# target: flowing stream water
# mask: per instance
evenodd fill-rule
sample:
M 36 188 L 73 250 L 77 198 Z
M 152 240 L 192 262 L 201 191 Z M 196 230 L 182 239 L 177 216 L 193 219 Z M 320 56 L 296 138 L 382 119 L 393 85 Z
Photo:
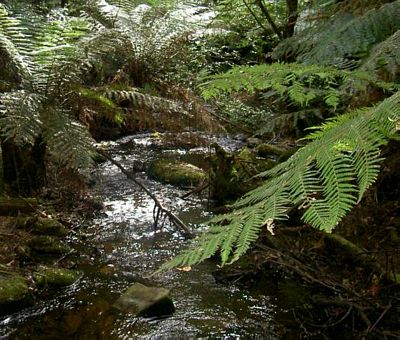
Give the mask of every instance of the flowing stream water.
M 149 277 L 161 264 L 186 246 L 186 241 L 167 223 L 163 230 L 153 230 L 153 201 L 131 182 L 114 166 L 108 162 L 99 165 L 93 175 L 97 180 L 96 186 L 104 198 L 106 209 L 69 237 L 69 244 L 78 251 L 72 259 L 83 273 L 82 278 L 72 286 L 37 301 L 34 306 L 0 320 L 0 338 L 31 339 L 131 339 L 170 338 L 262 338 L 277 339 L 277 326 L 273 318 L 278 309 L 274 298 L 231 285 L 216 283 L 212 274 L 215 264 L 206 263 L 195 267 L 189 272 L 176 270 Z M 132 283 L 137 282 L 169 288 L 177 311 L 170 317 L 159 319 L 136 317 L 116 311 L 112 306 L 115 301 Z M 158 139 L 148 135 L 139 135 L 124 138 L 108 145 L 113 157 L 128 169 L 138 162 L 142 164 L 161 157 L 169 157 L 202 161 L 207 150 L 203 148 L 181 149 L 154 148 L 154 142 Z M 201 225 L 210 215 L 206 207 L 207 199 L 192 195 L 185 200 L 179 198 L 185 191 L 149 180 L 143 171 L 136 175 L 168 206 L 173 208 L 180 218 L 195 231 L 205 227 Z M 241 141 L 230 138 L 207 136 L 227 148 L 234 148 L 240 145 Z

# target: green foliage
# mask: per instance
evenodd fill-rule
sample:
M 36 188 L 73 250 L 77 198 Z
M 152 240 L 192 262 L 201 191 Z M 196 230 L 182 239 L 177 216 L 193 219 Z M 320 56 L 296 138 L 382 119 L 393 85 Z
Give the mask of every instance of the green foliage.
M 375 46 L 370 55 L 365 61 L 363 65 L 359 68 L 362 70 L 373 74 L 382 79 L 389 81 L 395 81 L 398 77 L 400 73 L 400 30 L 397 30 L 394 34 L 381 43 Z
M 123 102 L 128 102 L 130 107 L 137 108 L 143 108 L 150 109 L 154 111 L 163 112 L 168 112 L 181 113 L 185 115 L 189 115 L 177 102 L 160 97 L 154 96 L 148 94 L 142 93 L 137 89 L 133 88 L 128 88 L 124 90 L 107 90 L 104 92 L 104 96 L 110 99 L 114 102 L 120 104 Z
M 285 219 L 289 206 L 295 206 L 304 211 L 303 220 L 316 228 L 329 232 L 336 226 L 343 217 L 363 196 L 368 188 L 377 178 L 381 160 L 380 149 L 391 138 L 398 138 L 400 115 L 400 91 L 376 106 L 351 112 L 330 120 L 309 136 L 310 143 L 301 149 L 285 162 L 261 174 L 265 180 L 263 184 L 232 205 L 233 211 L 212 219 L 213 224 L 208 231 L 195 240 L 192 248 L 163 265 L 162 270 L 182 265 L 194 265 L 215 254 L 219 251 L 223 265 L 235 261 L 248 250 L 250 244 L 256 240 L 260 231 L 263 226 L 273 227 L 274 221 Z
M 110 99 L 94 90 L 86 88 L 81 88 L 78 93 L 80 101 L 84 102 L 84 105 L 87 107 L 93 106 L 93 111 L 94 109 L 97 115 L 102 117 L 109 121 L 114 123 L 118 125 L 122 124 L 124 120 L 123 110 L 115 103 Z
M 84 76 L 99 59 L 101 55 L 115 49 L 120 40 L 116 39 L 113 42 L 98 40 L 99 34 L 93 35 L 89 34 L 89 25 L 84 19 L 66 16 L 63 10 L 50 12 L 49 18 L 42 17 L 34 11 L 29 12 L 29 8 L 24 10 L 24 20 L 19 19 L 18 7 L 11 15 L 4 6 L 0 6 L 0 53 L 7 57 L 7 66 L 17 73 L 18 77 L 4 79 L 10 83 L 9 91 L 0 94 L 0 127 L 3 138 L 12 140 L 21 146 L 34 143 L 35 138 L 42 136 L 51 154 L 57 159 L 61 154 L 63 163 L 73 168 L 78 168 L 90 164 L 92 152 L 92 141 L 86 128 L 75 120 L 72 115 L 74 92 Z
M 301 106 L 307 106 L 317 99 L 321 100 L 329 107 L 335 108 L 339 105 L 342 95 L 340 86 L 347 82 L 351 82 L 352 86 L 356 86 L 361 89 L 365 89 L 368 84 L 375 81 L 364 72 L 354 72 L 339 70 L 334 68 L 315 65 L 310 65 L 275 63 L 269 65 L 265 64 L 253 66 L 243 66 L 235 67 L 231 70 L 222 74 L 211 76 L 201 86 L 203 96 L 207 99 L 218 96 L 224 93 L 230 93 L 242 91 L 253 93 L 258 90 L 272 90 L 279 95 L 287 98 L 294 103 Z
M 293 37 L 282 41 L 275 49 L 273 55 L 274 59 L 291 59 L 295 58 L 298 62 L 303 62 L 311 64 L 330 65 L 336 65 L 344 67 L 354 67 L 354 65 L 345 63 L 349 58 L 355 60 L 364 58 L 375 44 L 383 41 L 400 28 L 400 0 L 395 1 L 384 5 L 377 9 L 372 9 L 360 17 L 349 13 L 338 12 L 337 15 L 325 22 L 315 24 L 311 27 L 300 32 Z

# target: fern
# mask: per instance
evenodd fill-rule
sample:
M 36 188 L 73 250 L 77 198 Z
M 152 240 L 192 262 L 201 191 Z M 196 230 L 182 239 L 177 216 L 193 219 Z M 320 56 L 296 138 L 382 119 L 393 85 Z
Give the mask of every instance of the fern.
M 184 115 L 189 116 L 189 115 L 177 102 L 163 98 L 142 93 L 137 89 L 132 88 L 125 90 L 106 90 L 103 95 L 117 103 L 125 101 L 129 102 L 130 105 L 135 108 L 143 108 L 150 109 L 154 111 L 164 111 L 172 113 L 180 113 Z
M 216 224 L 207 232 L 199 237 L 192 248 L 163 265 L 161 271 L 182 265 L 193 265 L 213 255 L 219 251 L 222 259 L 222 264 L 235 261 L 248 250 L 252 242 L 256 240 L 262 226 L 286 218 L 285 213 L 290 205 L 304 209 L 303 220 L 316 228 L 329 232 L 336 226 L 343 217 L 362 197 L 367 189 L 376 179 L 379 173 L 379 165 L 381 161 L 380 148 L 391 138 L 396 138 L 398 129 L 396 125 L 400 119 L 400 93 L 399 91 L 375 107 L 357 110 L 330 120 L 320 127 L 307 138 L 311 141 L 285 162 L 259 175 L 265 179 L 264 184 L 247 194 L 232 206 L 232 212 L 214 218 L 211 222 Z
M 349 13 L 345 14 L 340 12 L 331 19 L 326 22 L 321 23 L 303 31 L 291 38 L 283 41 L 274 49 L 273 58 L 278 59 L 295 58 L 299 62 L 314 64 L 343 66 L 348 58 L 358 59 L 366 57 L 371 48 L 376 44 L 383 41 L 400 28 L 400 1 L 399 0 L 386 4 L 377 9 L 372 9 L 362 16 L 356 17 Z M 354 67 L 354 65 L 345 65 L 348 66 Z
M 27 17 L 23 20 L 19 20 L 17 11 L 11 14 L 0 4 L 0 48 L 9 59 L 10 63 L 23 81 L 19 83 L 15 82 L 13 86 L 18 89 L 0 94 L 0 129 L 4 138 L 12 140 L 19 145 L 33 144 L 36 137 L 42 136 L 50 152 L 55 157 L 62 157 L 63 163 L 75 168 L 88 165 L 92 154 L 92 140 L 84 127 L 74 120 L 71 110 L 73 93 L 85 73 L 107 49 L 112 43 L 92 45 L 90 40 L 84 40 L 89 38 L 88 25 L 82 18 L 67 17 L 63 11 L 52 11 L 49 15 L 51 19 L 47 20 L 33 12 L 31 18 Z M 111 49 L 117 45 L 117 39 Z
M 375 79 L 364 72 L 338 70 L 334 68 L 315 65 L 310 65 L 274 63 L 270 65 L 244 66 L 235 67 L 231 70 L 225 73 L 211 76 L 206 79 L 201 86 L 203 96 L 207 99 L 220 96 L 221 94 L 242 91 L 253 93 L 257 90 L 272 90 L 282 96 L 286 96 L 289 100 L 298 105 L 303 106 L 308 106 L 314 99 L 321 98 L 328 107 L 336 108 L 339 104 L 343 94 L 340 85 L 348 83 L 361 89 L 365 89 L 369 83 L 381 84 Z

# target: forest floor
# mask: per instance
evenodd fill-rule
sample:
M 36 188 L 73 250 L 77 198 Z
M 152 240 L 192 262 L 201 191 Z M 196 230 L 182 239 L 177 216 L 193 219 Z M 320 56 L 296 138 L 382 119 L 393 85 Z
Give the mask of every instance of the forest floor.
M 259 238 L 252 252 L 233 265 L 217 271 L 216 276 L 220 281 L 238 283 L 276 297 L 287 308 L 281 315 L 288 327 L 288 338 L 292 335 L 318 339 L 322 337 L 347 339 L 360 338 L 379 338 L 398 339 L 400 335 L 400 165 L 400 142 L 391 142 L 384 152 L 385 160 L 377 182 L 368 192 L 364 198 L 343 220 L 335 229 L 333 234 L 327 234 L 300 223 L 300 214 L 298 210 L 291 212 L 291 222 L 277 225 L 274 238 L 267 231 Z

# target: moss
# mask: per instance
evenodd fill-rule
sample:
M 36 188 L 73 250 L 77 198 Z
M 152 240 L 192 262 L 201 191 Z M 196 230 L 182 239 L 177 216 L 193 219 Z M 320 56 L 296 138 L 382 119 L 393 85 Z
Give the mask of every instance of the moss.
M 67 235 L 68 233 L 67 229 L 59 222 L 58 221 L 54 219 L 44 218 L 38 218 L 33 225 L 32 232 L 36 234 L 45 235 L 49 235 L 58 236 L 62 237 Z
M 257 154 L 261 157 L 280 156 L 285 152 L 285 150 L 281 148 L 270 144 L 264 143 L 257 146 L 256 149 Z
M 191 164 L 178 161 L 164 160 L 157 160 L 152 163 L 149 168 L 148 173 L 150 177 L 158 181 L 174 185 L 181 187 L 189 187 L 196 186 L 200 184 L 206 180 L 206 173 L 201 169 Z
M 294 147 L 294 148 L 289 149 L 283 152 L 278 158 L 278 162 L 280 163 L 285 161 L 291 157 L 292 155 L 296 153 L 299 148 L 298 147 Z
M 7 304 L 20 301 L 24 299 L 28 294 L 28 286 L 25 279 L 19 275 L 10 273 L 5 275 L 2 274 L 0 277 L 0 305 Z
M 71 285 L 79 279 L 81 275 L 78 271 L 68 270 L 70 269 L 44 267 L 44 266 L 38 269 L 33 275 L 35 282 L 38 286 L 42 286 L 63 287 Z
M 70 251 L 69 247 L 59 240 L 53 237 L 49 236 L 34 236 L 29 242 L 28 244 L 30 248 L 34 251 L 39 253 L 54 254 L 62 254 L 66 253 Z

